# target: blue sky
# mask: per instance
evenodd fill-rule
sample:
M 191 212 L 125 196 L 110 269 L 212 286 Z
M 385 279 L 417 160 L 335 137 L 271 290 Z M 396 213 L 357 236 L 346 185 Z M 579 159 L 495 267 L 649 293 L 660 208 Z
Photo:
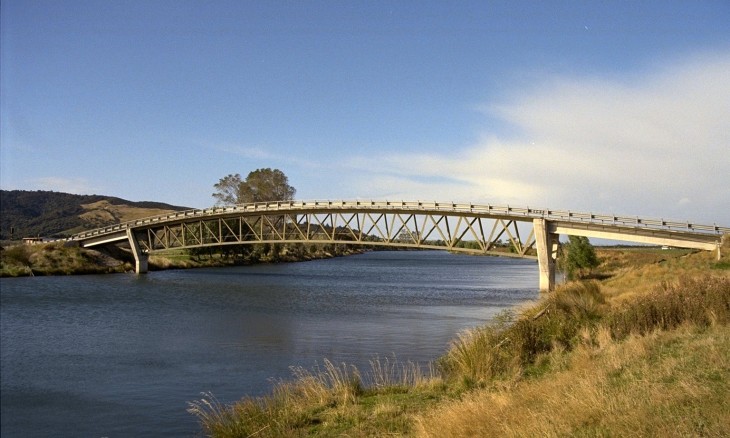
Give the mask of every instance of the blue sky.
M 591 2 L 239 1 L 1 1 L 0 186 L 4 189 L 48 190 L 116 196 L 135 201 L 151 200 L 192 207 L 212 206 L 212 186 L 224 175 L 268 167 L 283 169 L 301 199 L 371 199 L 460 201 L 602 212 L 730 224 L 730 3 L 726 1 Z

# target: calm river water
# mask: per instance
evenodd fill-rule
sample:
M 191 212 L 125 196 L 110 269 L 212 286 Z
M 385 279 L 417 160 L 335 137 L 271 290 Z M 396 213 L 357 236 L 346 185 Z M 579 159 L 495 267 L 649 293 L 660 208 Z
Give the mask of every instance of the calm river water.
M 347 362 L 366 372 L 369 359 L 395 355 L 401 361 L 427 362 L 440 356 L 459 330 L 486 322 L 500 311 L 537 296 L 537 267 L 534 261 L 457 255 L 440 252 L 371 252 L 356 256 L 300 263 L 154 272 L 140 276 L 125 274 L 96 276 L 42 277 L 0 280 L 1 312 L 1 433 L 3 437 L 60 436 L 107 437 L 136 436 L 195 436 L 199 431 L 196 419 L 186 412 L 187 402 L 210 390 L 222 402 L 231 402 L 245 395 L 263 395 L 271 389 L 271 379 L 289 378 L 292 364 L 312 368 L 326 358 L 336 363 Z

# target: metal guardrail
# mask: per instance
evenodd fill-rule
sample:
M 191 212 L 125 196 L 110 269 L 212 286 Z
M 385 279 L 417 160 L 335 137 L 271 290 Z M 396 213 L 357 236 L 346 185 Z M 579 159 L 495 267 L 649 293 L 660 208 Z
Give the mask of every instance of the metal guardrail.
M 680 231 L 699 234 L 721 235 L 730 232 L 730 227 L 697 224 L 692 222 L 682 222 L 639 217 L 575 212 L 568 210 L 538 209 L 537 208 L 455 203 L 412 201 L 330 201 L 315 200 L 311 201 L 284 201 L 252 203 L 233 206 L 214 207 L 188 210 L 134 220 L 75 234 L 66 240 L 81 240 L 121 232 L 131 228 L 191 218 L 250 212 L 312 211 L 317 210 L 327 211 L 344 209 L 351 210 L 402 210 L 410 212 L 446 212 L 491 217 L 503 216 L 515 220 L 543 219 L 553 221 L 621 227 L 638 228 L 661 231 Z

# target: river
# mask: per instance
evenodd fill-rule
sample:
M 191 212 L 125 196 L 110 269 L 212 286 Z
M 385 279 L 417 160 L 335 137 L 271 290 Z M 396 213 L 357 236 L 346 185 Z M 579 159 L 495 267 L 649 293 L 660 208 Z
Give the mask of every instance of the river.
M 537 297 L 538 270 L 534 260 L 468 256 L 436 252 L 405 251 L 401 252 L 370 252 L 355 256 L 298 263 L 152 272 L 139 276 L 127 274 L 0 279 L 1 389 L 0 435 L 10 437 L 82 436 L 86 437 L 159 436 L 194 436 L 200 432 L 195 418 L 186 412 L 187 402 L 208 391 L 224 402 L 234 401 L 245 395 L 263 395 L 270 391 L 273 379 L 290 378 L 290 366 L 314 367 L 326 358 L 333 362 L 353 364 L 365 372 L 369 361 L 377 356 L 427 363 L 445 352 L 450 341 L 460 330 L 489 321 L 496 313 Z

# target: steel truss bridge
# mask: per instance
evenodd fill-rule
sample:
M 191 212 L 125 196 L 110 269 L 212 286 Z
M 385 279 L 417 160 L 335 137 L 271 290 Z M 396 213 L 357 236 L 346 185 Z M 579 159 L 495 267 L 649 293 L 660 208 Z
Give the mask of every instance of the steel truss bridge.
M 555 265 L 560 234 L 573 235 L 704 250 L 716 250 L 719 257 L 723 236 L 730 233 L 730 228 L 717 226 L 634 217 L 503 206 L 429 202 L 354 201 L 278 201 L 184 211 L 141 219 L 79 233 L 69 238 L 84 247 L 90 247 L 128 241 L 135 257 L 137 273 L 147 272 L 148 254 L 160 251 L 215 246 L 266 243 L 339 244 L 447 250 L 457 252 L 538 259 L 540 273 L 540 290 L 551 290 L 555 283 Z

